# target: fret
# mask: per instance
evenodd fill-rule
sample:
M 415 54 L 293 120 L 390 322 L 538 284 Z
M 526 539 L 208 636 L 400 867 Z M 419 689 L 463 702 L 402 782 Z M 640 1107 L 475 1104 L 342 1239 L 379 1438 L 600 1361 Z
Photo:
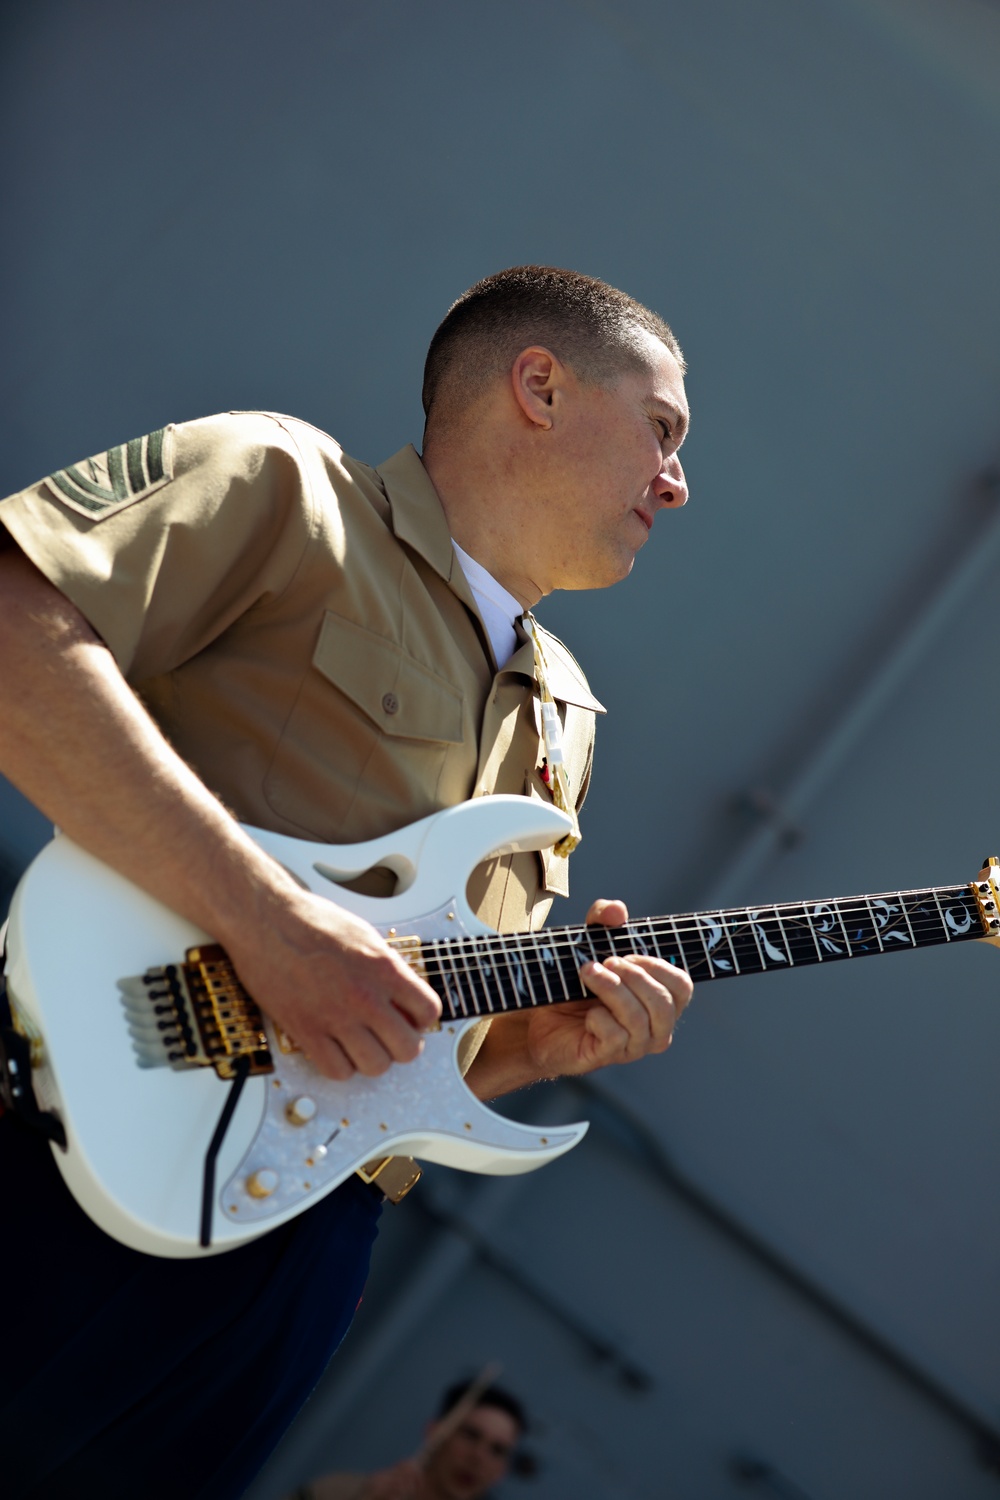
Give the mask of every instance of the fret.
M 791 946 L 786 932 L 781 909 L 776 906 L 774 910 L 776 920 L 781 933 L 781 937 L 783 945 L 788 957 L 789 964 L 794 967 L 794 957 Z
M 571 998 L 563 969 L 558 960 L 556 947 L 551 939 L 547 941 L 547 934 L 532 934 L 532 936 L 538 950 L 540 965 L 547 990 L 553 1003 Z M 553 982 L 556 978 L 562 992 L 561 996 L 554 989 Z
M 589 958 L 581 961 L 595 961 L 603 963 L 609 957 L 615 953 L 615 945 L 617 936 L 621 932 L 622 928 L 607 928 L 600 924 L 589 924 L 581 930 L 586 938 L 587 947 L 589 951 Z M 580 947 L 582 953 L 583 947 L 581 942 Z
M 844 919 L 842 909 L 843 901 L 833 903 L 842 936 L 845 946 L 845 952 L 846 956 L 850 956 L 850 944 Z
M 900 892 L 900 898 L 907 916 L 907 920 L 915 945 L 945 942 L 949 940 L 948 930 L 936 891 Z
M 714 977 L 712 969 L 712 960 L 704 929 L 701 920 L 696 917 L 692 919 L 692 923 L 699 936 L 704 954 L 705 962 L 708 967 L 708 977 Z
M 531 1007 L 537 1003 L 535 995 L 519 944 L 515 936 L 514 941 L 508 940 L 508 947 L 514 951 L 506 958 L 507 974 L 517 1008 Z
M 866 895 L 865 900 L 865 905 L 871 920 L 872 926 L 880 953 L 885 951 L 880 929 L 880 924 L 877 918 L 870 899 Z
M 504 968 L 502 968 L 502 952 L 498 954 L 498 938 L 482 938 L 477 941 L 478 962 L 477 967 L 478 975 L 490 1013 L 496 1014 L 496 1010 L 507 1011 L 507 988 L 504 983 Z M 498 966 L 498 956 L 501 961 Z
M 553 994 L 545 968 L 540 955 L 537 934 L 531 932 L 515 935 L 514 942 L 528 973 L 533 1005 L 551 1005 L 556 998 Z M 526 944 L 534 949 L 533 953 L 526 956 L 525 951 Z
M 636 927 L 644 926 L 648 933 L 648 943 L 652 956 L 660 958 L 664 957 L 658 938 L 653 918 L 645 918 L 634 924 Z
M 624 956 L 639 954 L 646 956 L 657 956 L 649 941 L 640 932 L 640 922 L 631 922 L 619 927 L 608 929 L 612 950 Z
M 669 926 L 671 938 L 665 945 L 657 942 L 659 956 L 676 967 L 687 971 L 687 965 L 674 918 L 663 919 Z M 665 930 L 662 935 L 666 937 Z
M 900 897 L 894 900 L 889 895 L 869 897 L 867 903 L 876 925 L 876 931 L 882 951 L 890 951 L 894 946 L 907 947 L 913 946 L 913 933 Z
M 687 970 L 691 978 L 696 981 L 713 977 L 711 964 L 698 921 L 694 915 L 687 915 L 670 920 L 676 938 L 682 961 L 678 966 Z
M 493 1014 L 498 1009 L 507 1010 L 507 992 L 497 969 L 496 959 L 497 955 L 494 940 L 487 939 L 461 945 L 465 958 L 465 970 L 477 1001 L 476 1010 L 478 1014 Z
M 749 973 L 763 972 L 767 967 L 749 910 L 739 913 L 730 913 L 728 934 L 738 972 L 742 974 Z
M 766 968 L 791 965 L 792 961 L 777 907 L 748 910 L 748 916 L 761 952 L 761 956 Z
M 978 936 L 982 935 L 982 921 L 972 893 L 967 886 L 942 889 L 937 893 L 943 900 L 942 917 L 948 939 L 954 940 L 973 935 Z
M 525 971 L 525 976 L 528 981 L 529 1005 L 552 1005 L 552 994 L 538 954 L 538 942 L 535 933 L 518 933 L 515 940 Z
M 506 1011 L 523 1008 L 525 993 L 523 984 L 518 984 L 518 972 L 515 968 L 516 961 L 512 964 L 510 950 L 514 944 L 514 937 L 505 935 L 490 940 L 491 979 L 496 989 L 501 1010 Z
M 817 939 L 804 907 L 800 905 L 783 905 L 775 909 L 785 937 L 785 943 L 792 965 L 807 965 L 821 961 L 822 957 Z
M 582 998 L 588 993 L 579 977 L 579 970 L 586 964 L 595 960 L 599 961 L 601 956 L 596 950 L 591 929 L 585 926 L 581 928 L 564 929 L 566 935 L 574 934 L 571 941 L 559 955 L 565 975 L 567 960 L 569 964 L 567 994 L 574 999 Z
M 877 935 L 876 925 L 866 901 L 862 905 L 857 897 L 850 901 L 841 903 L 841 908 L 852 956 L 884 951 Z
M 713 977 L 725 977 L 739 973 L 739 968 L 728 935 L 728 925 L 720 912 L 717 919 L 715 914 L 701 916 L 697 920 L 707 960 Z
M 897 893 L 899 902 L 906 925 L 910 940 L 912 946 L 916 947 L 916 938 L 907 909 L 902 897 L 902 893 Z
M 516 1010 L 531 1006 L 533 999 L 530 984 L 526 981 L 521 953 L 513 935 L 502 935 L 490 940 L 490 945 L 493 981 L 501 998 L 501 1005 L 503 1010 Z
M 823 962 L 844 959 L 851 957 L 850 945 L 838 904 L 833 902 L 819 902 L 806 907 L 820 958 Z
M 442 941 L 430 945 L 438 961 L 439 975 L 450 1013 L 445 1019 L 463 1019 L 469 1015 L 466 998 L 454 965 L 453 956 L 456 945 L 453 941 Z
M 945 940 L 950 942 L 951 938 L 948 928 L 938 892 L 934 890 L 934 897 L 940 919 L 942 929 L 945 934 Z
M 444 1016 L 450 1004 L 450 1000 L 445 977 L 438 952 L 439 944 L 431 941 L 423 945 L 422 956 L 426 965 L 426 971 L 427 981 L 438 996 L 442 1003 L 442 1015 Z
M 757 953 L 762 971 L 766 970 L 767 964 L 761 940 L 761 936 L 758 932 L 757 927 L 752 918 L 749 908 L 746 911 L 746 926 L 752 937 L 757 950 Z

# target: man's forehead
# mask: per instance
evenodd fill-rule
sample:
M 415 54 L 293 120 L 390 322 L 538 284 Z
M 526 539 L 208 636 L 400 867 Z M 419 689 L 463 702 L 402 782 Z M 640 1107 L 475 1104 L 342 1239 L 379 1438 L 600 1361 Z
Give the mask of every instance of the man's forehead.
M 517 1437 L 519 1431 L 519 1427 L 513 1416 L 504 1409 L 490 1404 L 483 1404 L 473 1409 L 465 1420 L 476 1427 L 481 1431 L 491 1436 Z
M 650 377 L 658 392 L 676 401 L 678 394 L 683 398 L 684 388 L 684 377 L 679 361 L 663 341 L 645 328 L 635 328 L 634 333 L 637 351 L 642 353 Z

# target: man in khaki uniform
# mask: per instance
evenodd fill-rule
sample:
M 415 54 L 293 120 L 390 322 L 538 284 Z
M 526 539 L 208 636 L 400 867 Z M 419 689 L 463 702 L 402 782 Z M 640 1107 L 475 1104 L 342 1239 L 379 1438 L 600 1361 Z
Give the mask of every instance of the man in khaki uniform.
M 688 426 L 680 353 L 667 325 L 619 292 L 574 273 L 520 267 L 473 287 L 448 314 L 428 353 L 424 459 L 408 448 L 375 471 L 346 457 L 328 436 L 289 418 L 241 412 L 163 430 L 67 468 L 0 504 L 0 661 L 0 768 L 75 840 L 224 943 L 248 989 L 327 1076 L 376 1075 L 415 1056 L 441 1008 L 436 995 L 364 921 L 301 889 L 242 833 L 233 817 L 299 836 L 347 842 L 374 837 L 469 797 L 508 790 L 580 804 L 589 778 L 595 701 L 571 656 L 553 637 L 537 632 L 566 747 L 565 777 L 547 762 L 539 732 L 538 665 L 521 613 L 554 588 L 603 587 L 626 575 L 660 508 L 683 505 L 687 492 L 677 453 Z M 370 1190 L 348 1183 L 294 1223 L 216 1261 L 160 1263 L 115 1245 L 88 1224 L 52 1177 L 52 1163 L 18 1132 L 5 1133 L 28 1197 L 48 1172 L 39 1236 L 56 1237 L 86 1269 L 58 1327 L 33 1327 L 28 1383 L 14 1401 L 0 1388 L 0 1427 L 22 1436 L 23 1494 L 65 1494 L 99 1476 L 105 1496 L 115 1455 L 141 1452 L 157 1471 L 147 1494 L 238 1495 L 320 1373 L 360 1294 L 377 1210 Z M 685 974 L 638 954 L 581 970 L 593 1000 L 498 1018 L 467 1076 L 479 1096 L 664 1050 L 691 988 Z M 472 888 L 479 913 L 506 930 L 538 925 L 567 878 L 563 854 L 496 859 L 476 872 Z M 169 1289 L 174 1313 L 148 1359 L 115 1348 L 115 1368 L 89 1383 L 86 1415 L 72 1420 L 91 1325 L 125 1330 Z M 43 1396 L 63 1435 L 38 1455 L 30 1415 Z M 22 1282 L 39 1259 L 29 1231 L 7 1282 Z M 171 1429 L 170 1462 L 150 1459 L 153 1432 Z M 622 922 L 621 902 L 599 902 L 591 920 Z

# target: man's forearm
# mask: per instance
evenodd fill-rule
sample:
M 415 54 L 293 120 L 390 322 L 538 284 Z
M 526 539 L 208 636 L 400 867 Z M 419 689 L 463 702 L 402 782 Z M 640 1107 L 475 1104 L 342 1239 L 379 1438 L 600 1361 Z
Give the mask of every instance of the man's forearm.
M 257 885 L 280 887 L 288 878 L 258 849 L 173 750 L 124 681 L 110 653 L 76 609 L 15 549 L 0 553 L 0 770 L 43 812 L 86 849 L 222 940 L 245 917 Z
M 305 892 L 252 841 L 167 742 L 122 677 L 110 653 L 76 609 L 18 551 L 0 552 L 0 770 L 80 845 L 225 945 L 250 993 L 296 1039 L 320 1070 L 335 1078 L 381 1073 L 394 1061 L 412 1060 L 420 1046 L 419 1031 L 432 1024 L 441 1010 L 436 997 L 369 924 L 330 901 Z
M 465 1077 L 465 1082 L 480 1100 L 490 1100 L 543 1080 L 552 1075 L 542 1072 L 531 1058 L 529 1047 L 530 1014 L 515 1014 L 493 1017 L 486 1037 Z

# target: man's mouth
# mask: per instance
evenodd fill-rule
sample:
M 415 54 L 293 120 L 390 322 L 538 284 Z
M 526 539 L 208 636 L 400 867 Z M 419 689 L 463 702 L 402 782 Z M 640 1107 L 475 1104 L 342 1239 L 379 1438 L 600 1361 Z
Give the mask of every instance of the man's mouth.
M 642 522 L 648 531 L 651 530 L 653 523 L 653 516 L 640 507 L 636 507 L 634 512 Z

